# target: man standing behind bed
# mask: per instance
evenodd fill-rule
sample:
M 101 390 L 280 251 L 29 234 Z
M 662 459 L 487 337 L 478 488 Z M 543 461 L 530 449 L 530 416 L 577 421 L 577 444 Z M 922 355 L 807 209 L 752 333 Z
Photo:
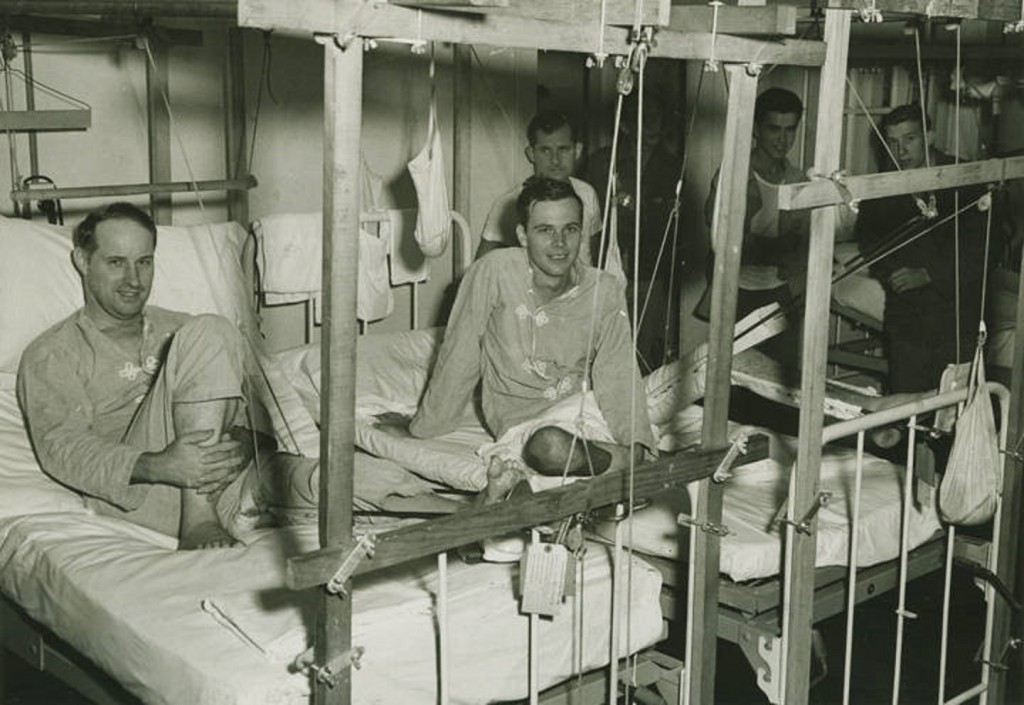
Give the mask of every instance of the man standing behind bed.
M 889 393 L 920 392 L 936 388 L 947 363 L 971 361 L 978 329 L 985 253 L 985 225 L 982 212 L 972 206 L 959 216 L 959 253 L 957 226 L 954 217 L 956 191 L 947 189 L 930 194 L 901 195 L 863 202 L 854 231 L 860 252 L 873 260 L 877 252 L 905 243 L 872 263 L 869 271 L 886 289 L 884 329 L 889 372 Z M 880 128 L 886 142 L 880 161 L 905 170 L 950 163 L 954 160 L 930 147 L 934 136 L 917 104 L 897 106 L 881 120 Z M 983 192 L 983 186 L 960 189 L 959 208 L 964 209 Z M 933 202 L 935 213 L 924 213 Z M 959 298 L 959 330 L 956 321 Z
M 193 316 L 146 305 L 153 281 L 156 228 L 150 216 L 128 203 L 115 203 L 89 215 L 74 229 L 73 263 L 83 281 L 85 307 L 39 336 L 24 352 L 18 373 L 18 396 L 41 468 L 57 480 L 83 494 L 94 509 L 178 537 L 182 549 L 224 546 L 233 543 L 216 518 L 213 501 L 252 459 L 252 446 L 236 423 L 242 415 L 243 350 L 240 335 L 226 319 L 213 315 Z
M 629 467 L 631 452 L 654 448 L 642 381 L 636 367 L 622 285 L 610 275 L 577 261 L 581 235 L 582 203 L 569 183 L 535 176 L 526 181 L 517 202 L 519 247 L 497 251 L 475 262 L 462 280 L 435 367 L 419 408 L 407 429 L 418 438 L 434 437 L 452 431 L 471 400 L 478 382 L 482 382 L 482 405 L 485 422 L 499 441 L 510 429 L 542 417 L 562 400 L 591 389 L 613 442 L 588 440 L 574 446 L 572 433 L 547 421 L 528 434 L 521 457 L 532 470 L 549 475 L 574 474 L 589 474 Z M 630 413 L 631 399 L 635 399 L 635 414 Z
M 596 192 L 590 184 L 573 176 L 582 151 L 582 144 L 579 140 L 576 127 L 567 115 L 558 111 L 544 111 L 534 116 L 527 128 L 528 143 L 525 149 L 526 157 L 533 167 L 534 176 L 569 182 L 582 204 L 581 234 L 579 256 L 585 264 L 593 264 L 591 257 L 591 240 L 601 229 L 601 210 Z M 496 249 L 516 244 L 516 228 L 517 224 L 516 205 L 522 186 L 518 185 L 494 201 L 487 216 L 476 255 L 477 259 Z

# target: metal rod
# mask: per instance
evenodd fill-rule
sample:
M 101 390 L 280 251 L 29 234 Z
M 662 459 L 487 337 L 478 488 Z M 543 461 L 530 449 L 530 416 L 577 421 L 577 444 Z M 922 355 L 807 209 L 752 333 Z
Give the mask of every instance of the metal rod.
M 11 191 L 11 198 L 16 202 L 28 202 L 38 200 L 42 197 L 49 199 L 71 199 L 150 194 L 163 194 L 199 191 L 239 191 L 254 188 L 258 183 L 255 177 L 251 175 L 245 179 L 202 181 L 194 182 L 189 181 L 148 184 L 109 185 L 89 187 L 73 187 L 44 190 L 36 189 L 16 189 Z
M 33 71 L 33 67 L 31 47 L 31 35 L 27 31 L 22 33 L 22 50 L 25 78 L 25 88 L 26 110 L 30 112 L 36 110 Z M 29 131 L 28 136 L 30 167 L 29 176 L 39 175 L 38 150 L 37 132 Z
M 911 415 L 922 415 L 931 411 L 965 401 L 969 390 L 963 388 L 885 409 L 854 419 L 838 422 L 825 427 L 823 433 L 823 444 L 831 443 L 841 438 L 853 435 L 861 431 L 903 420 Z M 1001 384 L 994 382 L 987 382 L 985 388 L 989 394 L 995 395 L 999 401 L 1001 414 L 1008 413 L 1009 391 Z
M 14 14 L 107 15 L 122 16 L 129 15 L 199 17 L 237 20 L 238 0 L 23 0 L 0 0 L 0 14 Z

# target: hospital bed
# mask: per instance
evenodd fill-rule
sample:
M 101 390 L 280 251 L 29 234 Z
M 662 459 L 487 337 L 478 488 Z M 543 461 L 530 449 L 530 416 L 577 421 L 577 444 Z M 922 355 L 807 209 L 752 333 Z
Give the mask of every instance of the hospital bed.
M 825 445 L 820 466 L 821 505 L 815 509 L 817 542 L 814 623 L 848 610 L 847 586 L 855 580 L 856 603 L 885 594 L 913 579 L 942 569 L 947 553 L 944 528 L 935 507 L 936 487 L 914 478 L 908 486 L 905 467 L 867 454 L 862 456 L 846 445 Z M 772 702 L 779 702 L 780 645 L 782 603 L 783 519 L 790 469 L 796 457 L 797 441 L 764 428 L 744 428 L 731 424 L 732 435 L 758 433 L 769 435 L 770 457 L 738 467 L 724 487 L 720 573 L 719 636 L 740 646 L 757 673 L 758 684 Z M 362 340 L 358 362 L 362 384 L 356 394 L 356 440 L 360 448 L 390 459 L 429 480 L 467 489 L 478 489 L 485 482 L 486 466 L 480 452 L 492 441 L 471 409 L 467 409 L 460 427 L 437 439 L 396 438 L 374 427 L 374 415 L 383 411 L 412 412 L 426 381 L 442 331 L 429 329 Z M 676 490 L 653 498 L 651 505 L 632 513 L 627 533 L 632 550 L 661 571 L 666 586 L 661 599 L 667 620 L 682 614 L 677 587 L 685 590 L 690 528 L 685 527 L 692 499 Z M 827 412 L 845 420 L 825 432 L 836 439 L 856 433 L 846 429 L 852 423 L 863 429 L 909 419 L 920 412 L 912 405 L 870 414 L 854 408 L 848 398 L 828 401 Z M 657 427 L 660 448 L 668 452 L 700 443 L 703 409 L 698 406 L 682 407 Z M 774 380 L 754 378 L 758 365 L 739 362 L 733 380 L 777 401 L 798 404 L 800 400 L 779 391 Z M 289 373 L 305 398 L 316 399 L 318 352 L 302 352 Z M 989 559 L 988 542 L 959 538 L 953 547 L 958 557 L 983 567 Z M 613 542 L 615 522 L 595 521 L 589 526 L 596 539 Z M 859 502 L 854 575 L 849 572 L 854 502 Z M 934 407 L 962 402 L 962 390 L 927 401 Z M 1003 404 L 1002 419 L 1006 418 L 1007 391 L 1000 384 L 990 386 Z M 493 546 L 496 555 L 516 555 L 515 543 Z M 860 491 L 855 491 L 859 471 Z
M 13 390 L 18 356 L 29 340 L 80 305 L 80 287 L 69 261 L 68 232 L 20 220 L 0 219 L 0 456 L 0 642 L 4 648 L 68 682 L 98 702 L 197 703 L 236 704 L 309 702 L 310 676 L 289 666 L 310 644 L 313 621 L 311 594 L 284 590 L 287 557 L 316 548 L 316 524 L 254 531 L 240 548 L 177 552 L 172 539 L 126 522 L 90 513 L 78 495 L 47 478 L 36 465 Z M 360 667 L 352 673 L 354 700 L 361 703 L 434 702 L 437 689 L 437 563 L 430 558 L 357 579 L 353 596 L 353 644 L 362 647 Z M 447 619 L 452 703 L 475 703 L 518 699 L 526 696 L 528 619 L 518 613 L 516 564 L 465 565 L 454 559 L 448 562 Z M 238 258 L 247 235 L 238 225 L 160 228 L 152 304 L 194 312 L 219 312 L 244 327 L 253 323 Z M 540 621 L 540 686 L 546 687 L 608 663 L 612 552 L 596 543 L 585 555 L 580 584 L 588 609 L 578 614 L 571 598 L 558 618 Z M 661 639 L 660 574 L 639 558 L 626 558 L 632 578 L 627 613 L 631 623 L 629 653 L 649 647 Z M 276 400 L 271 420 L 285 447 L 308 445 L 317 432 L 295 392 L 285 393 L 283 368 L 270 361 L 263 367 Z

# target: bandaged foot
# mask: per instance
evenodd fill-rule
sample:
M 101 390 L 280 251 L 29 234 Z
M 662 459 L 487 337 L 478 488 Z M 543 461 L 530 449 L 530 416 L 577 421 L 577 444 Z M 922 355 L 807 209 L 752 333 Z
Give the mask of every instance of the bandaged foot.
M 231 547 L 237 543 L 220 525 L 218 521 L 204 521 L 183 531 L 179 541 L 179 550 L 190 550 Z
M 492 457 L 487 470 L 487 486 L 482 494 L 484 504 L 491 504 L 503 501 L 509 496 L 514 488 L 521 482 L 527 480 L 527 471 L 515 463 L 504 461 L 497 457 Z

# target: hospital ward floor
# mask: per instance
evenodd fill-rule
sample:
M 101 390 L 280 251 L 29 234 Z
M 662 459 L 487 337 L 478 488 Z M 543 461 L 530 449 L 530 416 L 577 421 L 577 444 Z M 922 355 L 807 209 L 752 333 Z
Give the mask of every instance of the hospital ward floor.
M 939 617 L 941 609 L 941 574 L 917 579 L 908 586 L 907 606 L 920 617 L 907 623 L 900 702 L 911 705 L 936 702 L 939 655 Z M 851 702 L 871 705 L 891 702 L 895 625 L 896 595 L 883 595 L 858 607 L 855 631 Z M 947 698 L 974 683 L 978 672 L 974 657 L 983 635 L 984 608 L 980 593 L 968 577 L 960 576 L 954 581 L 955 601 L 951 616 L 952 643 L 949 654 L 950 671 L 947 683 Z M 34 670 L 15 657 L 8 655 L 0 661 L 0 705 L 84 705 L 90 702 L 52 677 Z M 738 648 L 725 642 L 719 642 L 716 702 L 727 705 L 744 705 L 767 702 L 758 689 L 752 671 Z M 845 618 L 841 615 L 819 625 L 825 643 L 827 672 L 811 691 L 811 704 L 842 703 L 843 661 Z M 1018 690 L 1009 703 L 1022 702 Z M 822 672 L 815 664 L 815 677 Z

